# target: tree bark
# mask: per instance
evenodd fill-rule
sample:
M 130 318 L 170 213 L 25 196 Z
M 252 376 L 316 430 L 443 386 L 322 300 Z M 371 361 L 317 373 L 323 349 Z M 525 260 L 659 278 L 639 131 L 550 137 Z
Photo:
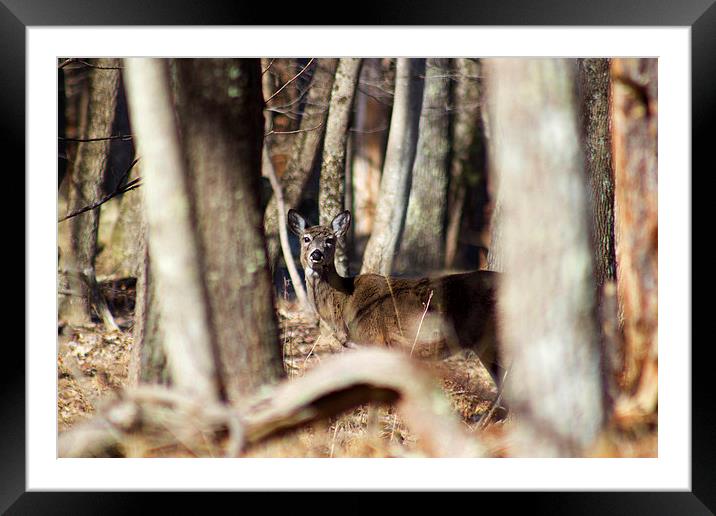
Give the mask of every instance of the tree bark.
M 420 119 L 418 140 L 404 230 L 400 247 L 400 252 L 396 260 L 396 267 L 399 271 L 420 272 L 440 269 L 444 262 L 445 222 L 448 183 L 449 123 L 448 107 L 449 101 L 449 60 L 441 58 L 429 58 L 426 63 L 425 85 Z
M 198 250 L 198 239 L 193 226 L 185 163 L 182 154 L 174 115 L 167 62 L 162 59 L 125 59 L 125 77 L 132 125 L 143 164 L 143 190 L 152 272 L 152 279 L 156 280 L 156 299 L 161 299 L 159 306 L 163 337 L 163 344 L 172 381 L 176 388 L 198 398 L 213 400 L 219 398 L 220 386 L 211 336 L 209 313 L 201 275 L 203 269 Z
M 501 279 L 498 303 L 502 343 L 510 370 L 504 393 L 517 421 L 514 428 L 514 456 L 580 456 L 594 443 L 604 420 L 599 367 L 600 356 L 596 331 L 594 303 L 593 256 L 588 235 L 588 209 L 583 158 L 580 149 L 574 83 L 574 63 L 563 59 L 498 59 L 488 62 L 488 90 L 491 97 L 491 120 L 501 137 L 495 144 L 495 159 L 492 163 L 500 177 L 503 215 L 503 255 L 506 274 Z
M 393 268 L 393 261 L 398 248 L 403 226 L 410 189 L 410 180 L 416 149 L 420 108 L 422 99 L 423 83 L 421 77 L 425 70 L 425 59 L 398 58 L 397 62 L 394 101 L 376 216 L 373 230 L 365 251 L 361 273 L 374 273 L 389 275 Z
M 599 287 L 603 286 L 607 281 L 616 279 L 616 265 L 614 235 L 614 182 L 612 166 L 609 106 L 610 102 L 610 86 L 609 59 L 578 59 L 578 86 L 580 94 L 582 130 L 585 152 L 586 169 L 592 215 L 592 235 L 595 252 L 595 276 Z
M 294 139 L 291 154 L 285 170 L 281 178 L 281 184 L 287 208 L 296 208 L 314 165 L 323 138 L 333 82 L 338 59 L 317 59 L 309 92 L 306 97 L 306 102 L 298 133 L 292 135 Z M 276 200 L 273 196 L 264 212 L 264 224 L 270 265 L 274 267 L 280 251 Z
M 363 60 L 359 58 L 341 58 L 338 64 L 332 91 L 324 141 L 319 188 L 319 219 L 321 225 L 329 225 L 335 216 L 344 210 L 346 149 L 349 125 L 351 118 L 353 102 Z M 335 253 L 335 263 L 338 273 L 345 277 L 348 273 L 348 260 L 345 237 L 341 237 L 337 243 Z
M 457 80 L 454 92 L 454 104 L 455 112 L 452 133 L 452 155 L 450 163 L 450 181 L 447 204 L 447 222 L 445 248 L 445 267 L 450 268 L 455 266 L 457 257 L 464 209 L 468 190 L 484 185 L 486 178 L 486 165 L 485 136 L 481 113 L 481 84 L 479 79 L 481 68 L 478 59 L 461 58 L 455 60 Z
M 620 310 L 623 314 L 623 326 L 625 343 L 622 387 L 640 412 L 649 414 L 656 410 L 658 365 L 657 352 L 658 308 L 658 265 L 657 128 L 658 96 L 657 83 L 658 65 L 656 59 L 612 59 L 611 72 L 614 104 L 613 109 L 614 117 L 613 150 L 615 181 L 617 285 Z
M 63 266 L 69 273 L 71 289 L 75 294 L 69 297 L 63 307 L 63 316 L 71 324 L 85 324 L 91 322 L 91 307 L 94 302 L 99 314 L 108 326 L 116 328 L 103 298 L 96 287 L 95 270 L 95 259 L 97 252 L 97 238 L 99 223 L 99 210 L 90 210 L 70 220 L 70 244 Z M 69 212 L 75 211 L 100 199 L 103 194 L 103 182 L 109 154 L 110 140 L 78 143 L 72 170 L 69 200 Z M 81 138 L 98 138 L 109 136 L 113 123 L 115 113 L 119 83 L 119 70 L 93 68 L 88 77 L 88 102 L 85 114 L 86 120 Z M 106 67 L 117 67 L 118 59 L 97 59 L 95 65 Z
M 155 281 L 152 276 L 150 258 L 147 245 L 146 224 L 143 219 L 140 223 L 139 242 L 138 248 L 142 258 L 136 272 L 137 276 L 134 319 L 133 346 L 130 358 L 128 377 L 129 385 L 135 386 L 141 383 L 169 384 L 171 379 L 167 365 L 166 354 L 163 347 L 160 320 L 160 300 L 157 295 Z
M 259 61 L 254 59 L 184 59 L 176 61 L 178 98 L 177 105 L 188 170 L 189 188 L 201 253 L 202 276 L 210 313 L 211 334 L 218 352 L 225 393 L 228 399 L 233 401 L 267 383 L 273 383 L 283 376 L 282 350 L 279 342 L 272 283 L 269 271 L 258 196 L 261 167 L 261 154 L 264 131 Z
M 366 59 L 362 68 L 360 86 L 356 94 L 354 130 L 350 137 L 351 150 L 350 187 L 351 210 L 353 214 L 351 229 L 354 249 L 357 257 L 362 256 L 368 239 L 373 231 L 380 188 L 381 175 L 387 139 L 395 77 L 389 73 L 389 66 L 377 59 Z

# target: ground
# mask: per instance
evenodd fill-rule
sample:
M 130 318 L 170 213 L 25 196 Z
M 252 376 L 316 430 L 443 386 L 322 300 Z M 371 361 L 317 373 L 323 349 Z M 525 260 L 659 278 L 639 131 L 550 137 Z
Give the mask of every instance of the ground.
M 134 283 L 130 281 L 108 281 L 100 286 L 113 307 L 121 332 L 107 332 L 99 322 L 81 327 L 71 327 L 60 321 L 58 343 L 58 401 L 57 405 L 58 431 L 62 432 L 95 413 L 105 404 L 114 400 L 126 385 L 132 344 Z M 342 415 L 252 447 L 245 455 L 256 457 L 400 457 L 421 456 L 421 451 L 414 438 L 390 406 L 359 406 Z M 497 392 L 489 374 L 474 355 L 467 353 L 454 356 L 436 365 L 446 395 L 468 431 L 479 438 L 491 456 L 499 457 L 509 455 L 508 429 L 512 419 L 498 420 L 499 411 L 490 412 Z M 328 335 L 322 335 L 317 324 L 303 314 L 288 300 L 279 299 L 278 312 L 286 373 L 289 379 L 301 376 L 330 354 L 345 350 Z M 591 454 L 597 456 L 657 456 L 656 428 L 651 431 L 640 429 L 610 429 Z M 131 456 L 212 456 L 217 451 L 170 447 L 139 447 L 124 452 Z

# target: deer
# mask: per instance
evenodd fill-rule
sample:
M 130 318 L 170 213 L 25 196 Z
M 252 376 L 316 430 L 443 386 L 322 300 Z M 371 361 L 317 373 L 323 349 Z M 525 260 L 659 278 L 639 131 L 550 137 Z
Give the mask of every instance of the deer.
M 484 270 L 433 277 L 412 278 L 392 277 L 368 273 L 346 278 L 338 274 L 334 262 L 336 243 L 345 236 L 351 221 L 351 211 L 344 211 L 335 216 L 329 225 L 308 226 L 307 220 L 292 208 L 287 215 L 288 228 L 299 238 L 301 246 L 300 261 L 304 271 L 308 299 L 319 318 L 333 333 L 337 340 L 345 347 L 382 346 L 403 350 L 417 358 L 442 358 L 459 349 L 473 349 L 491 373 L 497 386 L 501 377 L 497 349 L 495 308 L 496 290 L 499 273 Z

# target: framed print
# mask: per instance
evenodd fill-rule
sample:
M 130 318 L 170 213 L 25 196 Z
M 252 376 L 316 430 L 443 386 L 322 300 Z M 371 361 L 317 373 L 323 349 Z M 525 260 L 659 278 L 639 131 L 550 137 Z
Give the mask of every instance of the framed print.
M 242 4 L 178 2 L 169 7 L 128 3 L 31 2 L 3 0 L 0 11 L 3 135 L 26 169 L 26 348 L 4 377 L 1 508 L 10 514 L 131 510 L 146 503 L 122 491 L 356 491 L 465 491 L 504 508 L 525 500 L 540 512 L 711 513 L 715 510 L 712 389 L 705 384 L 709 345 L 691 339 L 691 163 L 703 163 L 712 125 L 716 9 L 709 0 L 673 6 L 550 1 L 537 10 L 511 1 L 478 6 L 471 3 L 358 6 L 349 24 L 317 22 L 303 9 L 277 23 Z M 459 398 L 475 371 L 459 376 L 453 357 L 435 366 L 450 403 L 431 390 L 434 371 L 417 360 L 458 349 L 461 367 L 474 356 L 490 394 L 479 403 Z M 126 224 L 136 232 L 118 237 L 99 222 L 99 213 L 121 219 L 120 204 L 141 192 L 141 216 Z M 590 250 L 602 241 L 585 215 L 607 205 L 611 237 L 603 272 Z M 137 268 L 110 278 L 94 271 L 122 268 L 107 249 L 116 237 L 136 245 Z M 622 181 L 606 195 L 584 177 L 600 148 L 608 150 L 605 182 Z M 594 77 L 606 80 L 591 101 L 602 108 L 603 136 L 596 136 L 585 101 Z M 94 231 L 90 273 L 85 265 L 73 231 Z M 399 227 L 373 245 L 373 236 L 394 219 L 380 214 L 381 202 L 389 214 L 402 205 Z M 473 176 L 459 167 L 461 120 L 474 125 L 461 167 L 484 171 Z M 152 330 L 175 344 L 150 348 Z M 256 308 L 263 292 L 279 309 Z M 534 338 L 531 355 L 515 344 Z M 548 302 L 518 304 L 519 295 Z M 617 263 L 630 282 L 615 280 Z M 520 497 L 501 496 L 490 491 L 519 491 Z M 525 196 L 500 197 L 499 187 Z M 537 153 L 535 141 L 557 151 Z M 484 352 L 492 334 L 500 346 Z M 554 340 L 555 327 L 570 338 Z M 544 389 L 543 378 L 560 379 Z

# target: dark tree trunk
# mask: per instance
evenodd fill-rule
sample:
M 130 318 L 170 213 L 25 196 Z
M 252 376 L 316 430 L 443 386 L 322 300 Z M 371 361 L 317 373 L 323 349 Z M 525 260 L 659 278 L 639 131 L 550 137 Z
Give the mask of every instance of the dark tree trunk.
M 615 183 L 617 282 L 620 310 L 623 314 L 624 338 L 624 362 L 622 387 L 631 398 L 627 405 L 633 405 L 639 413 L 654 414 L 657 404 L 658 258 L 657 133 L 658 96 L 657 83 L 658 64 L 656 59 L 613 59 L 611 66 L 614 105 L 613 110 L 614 121 L 613 148 Z M 626 406 L 620 410 L 628 411 Z
M 323 149 L 319 188 L 319 219 L 321 225 L 329 225 L 335 216 L 344 210 L 346 149 L 349 125 L 351 118 L 353 102 L 360 73 L 362 58 L 344 58 L 339 61 L 336 72 L 331 98 Z M 348 270 L 348 259 L 345 238 L 340 238 L 337 243 L 335 255 L 335 263 L 338 273 L 342 276 L 347 276 Z
M 63 266 L 69 274 L 72 295 L 68 298 L 63 310 L 65 319 L 71 324 L 85 324 L 91 321 L 91 308 L 93 304 L 108 327 L 117 329 L 105 302 L 96 285 L 95 272 L 95 259 L 97 252 L 97 237 L 99 222 L 99 210 L 90 210 L 67 221 L 70 226 L 70 245 Z M 69 193 L 69 212 L 78 210 L 99 200 L 104 193 L 102 186 L 109 155 L 110 141 L 79 142 L 74 160 Z M 119 69 L 93 68 L 88 77 L 88 100 L 85 115 L 86 122 L 80 134 L 82 139 L 110 137 L 115 113 L 119 83 Z M 104 67 L 117 67 L 118 59 L 97 59 L 94 64 Z
M 338 59 L 318 59 L 315 64 L 310 89 L 307 95 L 304 109 L 298 133 L 291 135 L 293 139 L 292 150 L 284 172 L 281 177 L 281 184 L 287 209 L 296 208 L 310 175 L 319 152 L 324 133 L 333 82 Z M 270 265 L 274 267 L 280 251 L 276 200 L 273 196 L 264 212 L 264 224 Z
M 178 98 L 177 106 L 189 172 L 189 188 L 202 257 L 202 274 L 210 311 L 211 333 L 218 351 L 227 399 L 234 401 L 264 384 L 274 382 L 283 375 L 282 352 L 278 339 L 272 284 L 268 266 L 258 195 L 261 166 L 261 152 L 264 131 L 259 61 L 250 59 L 184 59 L 176 61 Z
M 454 92 L 454 113 L 452 135 L 452 153 L 450 165 L 450 181 L 447 206 L 448 210 L 445 249 L 445 266 L 451 268 L 456 265 L 463 217 L 468 191 L 476 189 L 484 189 L 486 178 L 486 165 L 485 136 L 481 113 L 481 87 L 480 76 L 481 66 L 477 59 L 461 58 L 455 60 L 457 80 Z
M 587 179 L 591 200 L 593 238 L 595 253 L 595 276 L 599 287 L 607 281 L 616 279 L 616 269 L 614 235 L 614 182 L 611 159 L 611 142 L 609 108 L 610 98 L 609 59 L 578 59 L 578 84 L 582 108 L 581 112 Z
M 588 206 L 583 157 L 580 150 L 574 82 L 574 63 L 563 59 L 500 59 L 488 62 L 488 92 L 490 96 L 490 121 L 495 134 L 493 166 L 499 176 L 503 214 L 502 237 L 505 274 L 501 280 L 498 302 L 502 343 L 509 374 L 505 385 L 507 400 L 517 421 L 514 427 L 514 454 L 518 456 L 581 456 L 594 443 L 603 423 L 602 387 L 600 381 L 600 358 L 594 308 L 593 255 L 588 234 Z
M 425 70 L 425 59 L 398 58 L 397 62 L 394 99 L 390 127 L 374 227 L 365 251 L 361 273 L 374 273 L 389 275 L 393 268 L 393 262 L 397 253 L 405 219 L 405 215 L 410 189 L 410 181 L 417 144 L 420 108 L 422 100 L 423 82 L 421 78 Z
M 445 225 L 445 208 L 447 203 L 449 134 L 449 60 L 441 58 L 429 58 L 426 62 L 425 85 L 419 125 L 419 133 L 404 229 L 399 253 L 396 259 L 396 269 L 400 271 L 420 272 L 442 268 L 444 261 Z

